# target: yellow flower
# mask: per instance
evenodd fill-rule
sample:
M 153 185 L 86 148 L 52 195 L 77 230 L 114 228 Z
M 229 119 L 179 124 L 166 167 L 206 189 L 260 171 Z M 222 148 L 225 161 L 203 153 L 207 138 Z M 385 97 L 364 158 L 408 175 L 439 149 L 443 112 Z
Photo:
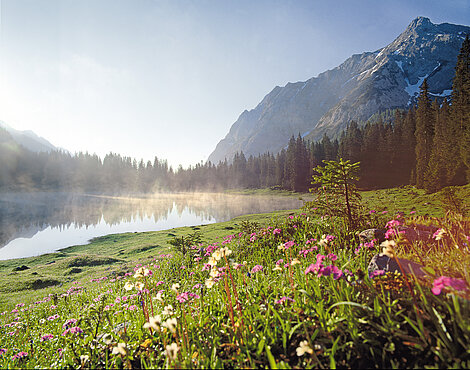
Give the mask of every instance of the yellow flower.
M 309 345 L 307 340 L 303 340 L 305 341 L 300 342 L 299 346 L 296 350 L 297 354 L 298 357 L 302 356 L 306 353 L 313 354 L 313 350 Z

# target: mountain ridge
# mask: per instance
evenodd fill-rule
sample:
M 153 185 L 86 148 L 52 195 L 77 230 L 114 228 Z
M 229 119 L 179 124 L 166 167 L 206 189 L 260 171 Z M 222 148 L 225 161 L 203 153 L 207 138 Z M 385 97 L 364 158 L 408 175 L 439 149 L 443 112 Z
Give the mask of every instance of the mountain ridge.
M 23 131 L 17 130 L 0 120 L 0 128 L 5 129 L 10 135 L 15 142 L 25 148 L 33 152 L 47 152 L 56 151 L 60 149 L 56 147 L 44 138 L 39 136 L 31 130 L 25 130 Z
M 461 44 L 466 34 L 470 33 L 470 27 L 445 23 L 436 25 L 424 17 L 416 17 L 404 31 L 389 44 L 375 51 L 352 55 L 341 64 L 305 81 L 289 82 L 283 87 L 275 86 L 253 110 L 245 110 L 231 127 L 225 138 L 221 140 L 207 160 L 216 163 L 225 159 L 230 160 L 236 152 L 243 151 L 246 156 L 261 154 L 267 152 L 276 153 L 283 149 L 292 135 L 301 134 L 306 140 L 317 141 L 325 134 L 336 138 L 352 119 L 363 123 L 375 113 L 389 109 L 406 108 L 415 102 L 422 81 L 427 77 L 431 95 L 439 99 L 450 95 L 456 60 Z

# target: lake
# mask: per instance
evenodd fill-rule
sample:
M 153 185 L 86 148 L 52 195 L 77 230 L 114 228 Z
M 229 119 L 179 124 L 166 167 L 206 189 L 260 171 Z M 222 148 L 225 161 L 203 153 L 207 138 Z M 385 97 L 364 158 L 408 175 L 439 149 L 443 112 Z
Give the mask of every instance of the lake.
M 73 245 L 86 244 L 91 238 L 114 233 L 155 231 L 179 227 L 213 223 L 226 221 L 241 215 L 299 208 L 304 202 L 293 196 L 247 195 L 238 195 L 219 193 L 189 193 L 161 194 L 145 197 L 124 197 L 48 192 L 50 193 L 0 193 L 0 260 L 40 255 Z

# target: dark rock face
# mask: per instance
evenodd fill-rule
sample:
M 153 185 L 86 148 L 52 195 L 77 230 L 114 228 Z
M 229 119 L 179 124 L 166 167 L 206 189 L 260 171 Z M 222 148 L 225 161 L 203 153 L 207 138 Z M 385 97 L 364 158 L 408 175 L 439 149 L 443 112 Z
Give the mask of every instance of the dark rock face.
M 422 82 L 426 77 L 432 98 L 442 99 L 450 95 L 457 56 L 466 34 L 470 32 L 470 27 L 448 24 L 433 24 L 428 18 L 418 17 L 410 23 L 406 30 L 387 46 L 374 52 L 367 52 L 352 56 L 339 66 L 304 82 L 289 83 L 283 87 L 276 86 L 253 110 L 243 112 L 209 157 L 210 162 L 217 163 L 226 159 L 230 161 L 237 151 L 243 151 L 246 157 L 267 152 L 276 153 L 286 146 L 291 136 L 300 134 L 309 140 L 318 141 L 325 134 L 336 138 L 351 120 L 359 122 L 368 120 L 375 113 L 394 108 L 406 108 L 415 102 Z
M 415 275 L 416 277 L 423 278 L 427 275 L 424 270 L 423 271 L 424 266 L 410 260 L 406 259 L 396 258 L 392 258 L 386 255 L 382 254 L 378 254 L 373 257 L 368 265 L 368 269 L 369 277 L 373 277 L 381 272 L 394 272 L 403 273 L 407 275 Z

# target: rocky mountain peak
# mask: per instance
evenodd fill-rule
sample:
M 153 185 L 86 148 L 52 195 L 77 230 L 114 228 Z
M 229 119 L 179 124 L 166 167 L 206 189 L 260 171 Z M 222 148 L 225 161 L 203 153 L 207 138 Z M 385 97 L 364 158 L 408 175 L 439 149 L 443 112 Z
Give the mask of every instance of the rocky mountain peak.
M 334 138 L 338 136 L 351 120 L 358 122 L 366 122 L 372 115 L 389 109 L 406 108 L 415 103 L 422 82 L 426 77 L 430 92 L 434 98 L 441 99 L 450 95 L 457 56 L 466 34 L 470 34 L 470 27 L 445 23 L 441 24 L 433 24 L 427 17 L 417 17 L 408 26 L 392 43 L 376 51 L 353 55 L 340 65 L 304 82 L 289 83 L 283 87 L 276 86 L 254 109 L 242 113 L 225 138 L 221 140 L 209 158 L 214 164 L 225 159 L 231 160 L 236 152 L 243 151 L 246 156 L 261 154 L 267 152 L 276 153 L 286 146 L 290 137 L 300 134 L 308 140 L 320 140 L 324 134 Z

